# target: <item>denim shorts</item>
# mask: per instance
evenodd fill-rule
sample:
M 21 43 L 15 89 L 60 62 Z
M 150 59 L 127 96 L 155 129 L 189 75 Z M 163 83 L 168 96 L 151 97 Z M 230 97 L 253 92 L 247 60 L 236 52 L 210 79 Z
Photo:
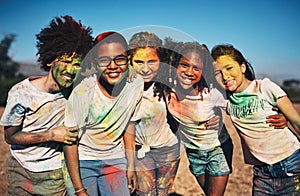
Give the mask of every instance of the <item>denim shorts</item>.
M 253 183 L 253 195 L 300 195 L 300 148 L 291 155 L 285 159 L 272 165 L 267 165 L 267 164 L 260 166 L 254 166 L 253 169 L 254 174 Z
M 202 176 L 206 174 L 204 173 L 207 173 L 211 176 L 222 176 L 227 175 L 231 172 L 228 165 L 224 154 L 222 148 L 219 146 L 211 150 L 196 150 L 187 148 L 186 150 L 188 159 L 189 159 L 190 165 L 189 167 L 192 174 L 196 176 Z
M 129 196 L 130 194 L 128 187 L 128 182 L 126 174 L 127 162 L 126 158 L 118 158 L 120 159 L 100 160 L 79 160 L 80 168 L 80 172 L 83 184 L 87 191 L 90 196 L 98 196 L 102 195 L 103 196 L 120 195 Z

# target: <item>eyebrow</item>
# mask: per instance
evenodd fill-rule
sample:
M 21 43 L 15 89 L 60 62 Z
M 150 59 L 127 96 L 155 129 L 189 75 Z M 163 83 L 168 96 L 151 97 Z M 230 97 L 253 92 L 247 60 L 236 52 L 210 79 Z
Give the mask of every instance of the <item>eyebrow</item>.
M 143 63 L 145 61 L 141 60 L 134 60 L 134 62 L 139 63 Z

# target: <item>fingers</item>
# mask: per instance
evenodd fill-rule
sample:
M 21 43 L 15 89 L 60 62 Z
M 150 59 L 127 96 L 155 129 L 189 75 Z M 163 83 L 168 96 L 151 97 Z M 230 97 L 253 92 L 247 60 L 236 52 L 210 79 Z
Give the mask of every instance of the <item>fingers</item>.
M 68 127 L 67 130 L 67 135 L 71 136 L 69 137 L 75 137 L 76 139 L 79 133 L 79 129 L 76 125 L 76 127 Z
M 286 120 L 286 118 L 282 115 L 278 114 L 280 115 L 273 115 L 267 116 L 267 119 L 269 120 L 265 121 L 269 124 L 269 126 L 276 128 L 274 129 L 281 129 L 286 127 L 288 123 Z
M 279 111 L 279 108 L 277 107 L 273 107 L 272 110 L 275 111 Z
M 205 125 L 205 129 L 211 129 L 216 130 L 214 129 L 219 129 L 219 123 L 215 124 L 206 123 Z
M 77 141 L 79 132 L 78 131 L 78 127 L 68 127 L 65 135 L 64 136 L 64 143 L 68 144 L 72 144 Z
M 271 127 L 274 127 L 276 129 L 282 129 L 286 127 L 288 125 L 285 123 L 269 123 L 270 128 Z
M 64 137 L 63 143 L 71 145 L 72 143 L 73 145 L 73 141 L 69 138 L 65 136 Z
M 281 119 L 281 117 L 280 116 L 276 114 L 277 115 L 272 115 L 265 117 L 268 119 Z

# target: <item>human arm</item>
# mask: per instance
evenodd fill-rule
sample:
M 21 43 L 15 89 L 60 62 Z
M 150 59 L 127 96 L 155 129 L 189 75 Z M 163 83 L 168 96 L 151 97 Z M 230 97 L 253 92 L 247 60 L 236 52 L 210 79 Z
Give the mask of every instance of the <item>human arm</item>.
M 5 139 L 8 144 L 25 145 L 29 145 L 53 141 L 58 142 L 62 142 L 67 144 L 71 144 L 76 141 L 78 135 L 78 131 L 76 131 L 77 127 L 68 127 L 60 126 L 53 129 L 49 129 L 48 131 L 36 132 L 30 132 L 32 133 L 27 132 L 23 132 L 21 126 L 6 126 L 5 125 L 4 130 Z
M 124 135 L 124 141 L 126 156 L 128 164 L 127 169 L 127 175 L 128 183 L 128 187 L 133 187 L 129 190 L 132 194 L 136 188 L 137 181 L 136 177 L 135 168 L 135 122 L 129 122 L 129 125 L 128 125 Z
M 68 170 L 70 176 L 74 187 L 75 191 L 81 191 L 75 194 L 78 196 L 81 195 L 88 195 L 87 192 L 84 187 L 81 179 L 79 165 L 79 164 L 78 143 L 71 145 L 65 145 L 64 148 L 64 152 L 66 163 Z
M 276 104 L 279 109 L 291 124 L 292 126 L 295 130 L 298 135 L 300 135 L 300 117 L 298 113 L 293 104 L 287 96 L 283 96 L 277 100 Z

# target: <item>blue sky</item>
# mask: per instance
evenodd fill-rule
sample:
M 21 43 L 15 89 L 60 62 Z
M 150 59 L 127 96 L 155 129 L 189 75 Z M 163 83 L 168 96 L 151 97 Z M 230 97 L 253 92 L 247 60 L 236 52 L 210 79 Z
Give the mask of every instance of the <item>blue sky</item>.
M 9 54 L 15 61 L 33 61 L 36 57 L 35 36 L 42 28 L 46 27 L 55 16 L 70 15 L 81 22 L 86 26 L 92 27 L 94 36 L 101 32 L 111 30 L 129 32 L 133 29 L 147 30 L 152 27 L 159 27 L 165 31 L 160 35 L 162 39 L 166 35 L 172 36 L 181 35 L 174 40 L 190 38 L 205 44 L 211 49 L 215 44 L 230 43 L 238 48 L 252 64 L 257 75 L 265 75 L 273 79 L 288 78 L 300 79 L 300 75 L 298 71 L 300 64 L 300 0 L 294 0 L 251 0 L 217 0 L 213 1 L 203 0 L 151 0 L 147 1 L 141 0 L 121 0 L 100 1 L 58 0 L 45 1 L 39 0 L 0 0 L 0 40 L 4 34 L 13 33 L 18 36 L 13 44 Z

